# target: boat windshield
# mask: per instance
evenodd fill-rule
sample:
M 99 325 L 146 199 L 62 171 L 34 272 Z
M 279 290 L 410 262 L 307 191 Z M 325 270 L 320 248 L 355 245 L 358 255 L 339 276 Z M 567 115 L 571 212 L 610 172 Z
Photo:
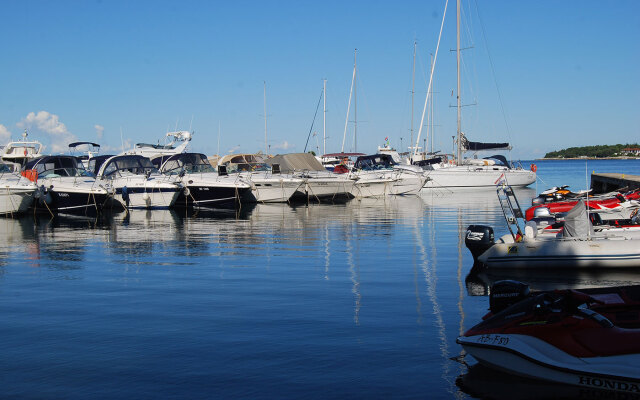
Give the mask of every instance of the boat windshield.
M 7 173 L 11 173 L 12 171 L 11 167 L 7 164 L 3 163 L 0 163 L 0 174 Z
M 148 158 L 140 156 L 123 156 L 121 157 L 113 157 L 104 167 L 102 175 L 106 177 L 113 177 L 116 173 L 120 175 L 130 174 L 137 175 L 142 175 L 156 173 L 160 173 Z
M 271 171 L 271 166 L 265 163 L 239 163 L 237 164 L 233 163 L 229 163 L 227 166 L 228 173 L 247 172 L 267 171 Z
M 93 177 L 94 175 L 85 169 L 83 165 L 74 157 L 46 157 L 36 161 L 36 162 L 27 164 L 26 169 L 35 169 L 39 178 L 73 177 Z
M 391 169 L 396 164 L 393 160 L 391 156 L 387 154 L 377 154 L 375 155 L 358 157 L 355 163 L 354 168 L 362 170 L 370 170 Z
M 191 174 L 196 173 L 202 173 L 215 172 L 215 170 L 204 155 L 200 154 L 180 154 L 179 157 L 172 157 L 165 162 L 162 166 L 161 172 L 165 174 L 174 175 L 180 174 L 183 170 L 187 173 Z

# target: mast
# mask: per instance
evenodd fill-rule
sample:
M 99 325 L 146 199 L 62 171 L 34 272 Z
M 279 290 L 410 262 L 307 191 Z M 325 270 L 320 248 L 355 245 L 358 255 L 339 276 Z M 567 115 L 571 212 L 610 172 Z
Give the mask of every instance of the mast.
M 418 42 L 414 41 L 414 45 L 412 73 L 412 79 L 411 102 L 411 123 L 410 134 L 411 138 L 410 140 L 410 144 L 413 145 L 414 117 L 414 105 L 415 83 L 415 70 L 416 48 Z M 412 154 L 410 158 L 414 158 Z
M 356 73 L 356 66 L 354 61 L 354 65 L 352 80 L 349 97 L 346 117 L 345 122 L 341 152 L 344 152 L 344 149 L 346 138 L 348 123 L 350 113 L 351 101 L 353 95 L 355 83 Z M 355 54 L 354 56 L 354 60 L 355 60 Z M 357 48 L 355 51 L 357 52 Z
M 356 61 L 357 55 L 357 49 L 355 49 L 354 52 L 354 73 L 353 78 L 354 100 L 354 152 L 357 152 L 357 99 L 356 80 L 357 72 L 356 74 L 357 69 L 357 65 Z
M 263 81 L 263 92 L 264 112 L 264 121 L 265 141 L 265 156 L 268 156 L 268 151 L 267 130 L 267 122 L 266 101 L 266 81 Z
M 325 78 L 323 81 L 323 155 L 326 154 L 326 103 L 326 84 L 327 80 Z
M 461 160 L 461 106 L 460 85 L 461 87 L 460 78 L 460 5 L 461 1 L 457 0 L 457 25 L 456 51 L 457 73 L 457 141 L 456 164 L 460 166 Z

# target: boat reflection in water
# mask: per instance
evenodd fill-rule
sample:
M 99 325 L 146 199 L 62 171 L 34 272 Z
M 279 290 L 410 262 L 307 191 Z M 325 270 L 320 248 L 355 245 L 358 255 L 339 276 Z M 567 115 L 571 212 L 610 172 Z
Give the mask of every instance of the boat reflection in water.
M 526 269 L 497 269 L 493 270 L 480 264 L 475 264 L 465 279 L 468 296 L 489 296 L 491 286 L 496 282 L 502 280 L 513 280 L 529 284 L 531 291 L 545 291 L 559 289 L 572 289 L 635 285 L 640 283 L 640 275 L 636 269 L 592 269 L 574 270 L 560 269 L 556 270 Z
M 456 385 L 465 393 L 475 398 L 498 400 L 557 400 L 582 399 L 586 400 L 599 399 L 638 399 L 639 397 L 631 393 L 614 393 L 604 390 L 566 385 L 526 378 L 494 370 L 479 364 L 475 364 L 468 367 L 467 372 L 459 376 L 456 380 Z

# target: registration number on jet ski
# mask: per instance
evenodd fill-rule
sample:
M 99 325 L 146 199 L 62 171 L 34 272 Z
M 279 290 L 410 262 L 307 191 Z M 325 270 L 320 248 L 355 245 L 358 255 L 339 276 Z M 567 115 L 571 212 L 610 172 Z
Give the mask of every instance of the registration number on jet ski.
M 493 334 L 486 334 L 480 336 L 477 341 L 479 343 L 485 344 L 500 345 L 506 346 L 509 342 L 509 338 L 507 337 L 502 336 Z

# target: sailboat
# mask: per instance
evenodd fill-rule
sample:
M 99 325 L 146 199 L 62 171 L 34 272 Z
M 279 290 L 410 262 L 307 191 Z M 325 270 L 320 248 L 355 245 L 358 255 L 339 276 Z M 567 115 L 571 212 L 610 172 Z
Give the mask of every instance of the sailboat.
M 488 143 L 469 141 L 461 130 L 461 107 L 460 72 L 461 68 L 460 51 L 460 0 L 457 0 L 457 36 L 456 53 L 457 75 L 457 126 L 456 153 L 451 161 L 444 159 L 439 163 L 428 164 L 423 166 L 428 179 L 424 187 L 426 189 L 451 188 L 467 188 L 490 187 L 504 181 L 513 187 L 525 187 L 536 181 L 536 166 L 526 169 L 519 165 L 511 164 L 503 155 L 498 155 L 480 159 L 475 158 L 469 159 L 463 159 L 463 154 L 468 151 L 475 152 L 482 151 L 511 149 L 509 143 Z M 431 90 L 428 89 L 425 104 L 425 111 Z M 415 148 L 417 148 L 421 136 L 419 131 Z M 434 65 L 432 65 L 431 74 L 433 76 Z

